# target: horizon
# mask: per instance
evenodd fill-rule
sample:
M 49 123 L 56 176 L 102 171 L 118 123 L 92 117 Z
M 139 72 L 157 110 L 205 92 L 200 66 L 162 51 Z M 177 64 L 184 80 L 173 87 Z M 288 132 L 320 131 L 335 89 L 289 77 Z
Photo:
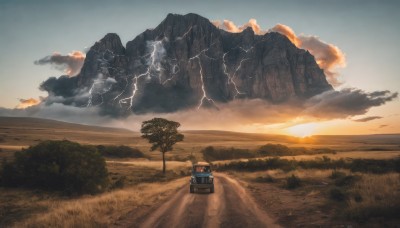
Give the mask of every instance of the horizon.
M 300 140 L 314 137 L 327 136 L 335 137 L 336 136 L 345 136 L 343 137 L 349 136 L 347 137 L 356 136 L 372 136 L 377 135 L 375 136 L 384 135 L 400 135 L 400 131 L 399 133 L 389 133 L 367 134 L 337 134 L 339 135 L 331 134 L 316 134 L 303 137 L 302 136 L 298 136 L 287 134 L 283 134 L 275 133 L 277 134 L 258 132 L 247 132 L 233 131 L 218 129 L 182 129 L 184 130 L 180 130 L 180 132 L 217 132 L 228 133 L 251 134 L 268 135 L 275 136 L 283 136 L 296 138 Z M 131 128 L 125 127 L 107 126 L 89 124 L 75 122 L 71 122 L 54 119 L 43 118 L 33 117 L 24 117 L 4 116 L 0 116 L 0 120 L 2 118 L 20 118 L 38 120 L 48 120 L 62 123 L 73 124 L 91 127 L 107 128 L 121 130 L 127 130 L 133 133 L 140 133 L 140 130 L 135 130 Z

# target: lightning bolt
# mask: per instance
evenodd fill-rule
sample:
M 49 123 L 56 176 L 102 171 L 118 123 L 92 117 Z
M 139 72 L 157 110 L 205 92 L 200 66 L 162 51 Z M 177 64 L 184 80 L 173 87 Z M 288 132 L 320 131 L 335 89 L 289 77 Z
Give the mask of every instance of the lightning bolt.
M 236 93 L 234 96 L 235 99 L 238 95 L 246 94 L 245 93 L 240 91 L 237 86 L 235 81 L 234 80 L 238 71 L 240 70 L 242 63 L 243 62 L 249 59 L 249 58 L 241 60 L 238 66 L 235 70 L 232 76 L 228 73 L 228 71 L 227 66 L 225 60 L 225 56 L 229 53 L 227 52 L 223 54 L 223 63 L 224 73 L 228 78 L 228 85 L 231 84 L 232 84 L 234 89 Z
M 254 46 L 250 47 L 251 48 L 246 49 L 240 46 L 237 46 L 224 53 L 222 58 L 223 62 L 223 71 L 225 75 L 226 75 L 228 79 L 227 84 L 232 84 L 235 91 L 234 99 L 239 95 L 245 94 L 245 93 L 240 91 L 235 81 L 233 80 L 236 78 L 237 74 L 237 72 L 241 69 L 242 65 L 243 62 L 248 60 L 251 58 L 244 58 L 247 54 L 249 52 L 252 50 L 253 50 Z M 246 54 L 241 60 L 239 64 L 236 68 L 233 74 L 234 75 L 230 75 L 228 71 L 228 69 L 225 58 L 231 50 L 235 49 L 237 48 L 245 52 Z
M 92 50 L 101 56 L 97 60 L 100 64 L 100 70 L 98 70 L 98 72 L 99 76 L 94 80 L 88 92 L 89 94 L 88 102 L 86 106 L 89 107 L 93 105 L 93 95 L 95 94 L 100 95 L 101 99 L 101 103 L 96 106 L 103 104 L 104 103 L 104 99 L 103 95 L 110 91 L 113 85 L 112 83 L 107 87 L 105 87 L 107 78 L 110 76 L 109 69 L 113 69 L 117 71 L 122 69 L 118 68 L 110 67 L 109 64 L 110 66 L 109 60 L 106 59 L 106 54 L 110 55 L 111 59 L 113 59 L 117 56 L 124 56 L 122 55 L 118 55 L 114 54 L 111 50 L 107 49 L 102 52 L 101 52 L 97 50 Z M 104 78 L 98 78 L 103 76 L 105 73 L 106 77 Z
M 192 30 L 193 26 L 189 26 L 191 27 L 181 36 L 176 38 L 175 40 L 181 40 L 188 35 L 191 30 Z
M 149 80 L 152 76 L 157 75 L 159 80 L 160 84 L 162 84 L 162 80 L 160 72 L 165 69 L 161 68 L 161 64 L 159 60 L 158 62 L 160 56 L 157 56 L 159 48 L 163 48 L 163 41 L 167 38 L 163 38 L 163 39 L 151 42 L 150 46 L 152 47 L 152 51 L 148 54 L 143 56 L 149 56 L 149 59 L 147 68 L 145 72 L 141 74 L 137 75 L 134 76 L 132 80 L 132 91 L 131 96 L 119 100 L 120 105 L 122 108 L 122 104 L 127 104 L 128 102 L 129 106 L 128 105 L 127 109 L 131 109 L 133 105 L 133 101 L 136 94 L 139 89 L 138 83 L 140 78 L 145 77 Z M 125 91 L 124 91 L 116 97 L 114 98 L 116 99 L 122 95 Z
M 114 101 L 118 98 L 124 93 L 125 93 L 125 92 L 127 88 L 129 83 L 128 82 L 127 78 L 126 77 L 124 78 L 126 83 L 125 82 L 125 86 L 122 92 L 116 96 L 113 100 Z
M 196 55 L 190 58 L 189 57 L 189 61 L 196 59 L 198 60 L 198 62 L 200 69 L 199 71 L 201 79 L 202 84 L 201 88 L 203 93 L 203 95 L 197 108 L 198 110 L 203 105 L 203 101 L 206 100 L 211 103 L 215 106 L 217 107 L 213 99 L 212 99 L 208 97 L 205 89 L 204 80 L 203 70 L 200 57 L 201 54 L 204 54 L 204 57 L 205 56 L 211 59 L 214 59 L 205 55 L 204 53 L 210 49 L 208 48 L 206 48 Z M 211 47 L 213 44 L 209 46 Z
M 246 53 L 247 53 L 253 49 L 255 47 L 253 46 L 248 49 L 246 49 L 240 46 L 237 47 L 240 48 L 242 50 Z
M 97 94 L 100 95 L 101 99 L 101 103 L 96 106 L 103 104 L 104 100 L 103 95 L 110 91 L 112 87 L 112 85 L 111 83 L 108 87 L 104 88 L 105 85 L 106 87 L 106 80 L 108 79 L 95 79 L 89 91 L 89 98 L 87 106 L 88 107 L 92 106 L 93 104 L 92 105 L 93 94 Z M 99 89 L 98 87 L 98 90 L 102 90 L 94 93 L 93 90 L 97 89 L 94 87 L 97 85 L 101 85 Z
M 172 77 L 165 80 L 162 84 L 164 85 L 166 84 L 173 79 L 180 70 L 179 66 L 177 66 L 179 65 L 175 63 L 176 64 L 174 64 L 171 66 L 172 72 L 170 72 L 174 75 Z
M 119 101 L 120 106 L 122 107 L 122 104 L 126 104 L 129 100 L 129 107 L 126 109 L 130 109 L 133 105 L 133 100 L 135 96 L 137 91 L 138 91 L 138 79 L 142 77 L 146 76 L 146 74 L 142 74 L 138 76 L 136 76 L 134 77 L 132 83 L 132 92 L 131 96 L 121 99 Z

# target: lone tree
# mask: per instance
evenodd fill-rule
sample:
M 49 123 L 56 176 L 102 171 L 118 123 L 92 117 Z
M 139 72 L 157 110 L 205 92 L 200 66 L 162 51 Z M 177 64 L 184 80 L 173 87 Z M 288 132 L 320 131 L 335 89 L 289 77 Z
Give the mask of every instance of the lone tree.
M 163 162 L 163 173 L 165 174 L 166 167 L 165 162 L 165 153 L 172 150 L 174 144 L 180 141 L 183 141 L 184 135 L 179 133 L 177 129 L 180 125 L 180 123 L 161 118 L 154 118 L 143 122 L 141 129 L 142 137 L 148 140 L 152 144 L 151 151 L 159 149 L 162 154 Z

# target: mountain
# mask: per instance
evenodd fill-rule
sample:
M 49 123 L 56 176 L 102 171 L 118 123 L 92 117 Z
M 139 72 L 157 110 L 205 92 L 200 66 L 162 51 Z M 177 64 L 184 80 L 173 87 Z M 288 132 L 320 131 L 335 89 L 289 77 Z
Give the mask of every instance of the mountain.
M 132 112 L 138 113 L 155 112 L 170 112 L 193 107 L 201 108 L 210 107 L 218 108 L 218 103 L 223 103 L 238 99 L 262 99 L 276 103 L 283 102 L 293 99 L 305 99 L 333 88 L 327 81 L 324 73 L 317 64 L 314 57 L 307 51 L 298 48 L 283 35 L 272 32 L 261 35 L 255 35 L 252 29 L 248 28 L 240 33 L 230 33 L 217 28 L 207 19 L 195 14 L 180 15 L 170 14 L 156 28 L 147 30 L 123 46 L 118 35 L 110 33 L 92 46 L 88 52 L 80 74 L 74 77 L 63 76 L 58 78 L 51 78 L 41 84 L 41 89 L 50 93 L 47 103 L 60 102 L 68 105 L 83 106 L 100 106 L 104 114 L 121 115 Z

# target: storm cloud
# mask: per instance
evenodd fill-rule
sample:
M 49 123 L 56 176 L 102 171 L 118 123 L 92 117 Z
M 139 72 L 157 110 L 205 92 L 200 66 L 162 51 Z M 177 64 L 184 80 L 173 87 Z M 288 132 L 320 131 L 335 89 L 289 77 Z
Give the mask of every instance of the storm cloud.
M 57 69 L 62 71 L 68 75 L 73 76 L 77 75 L 80 71 L 83 65 L 85 58 L 85 54 L 82 52 L 78 51 L 74 51 L 66 55 L 62 55 L 59 53 L 55 53 L 51 55 L 45 57 L 36 61 L 34 61 L 34 64 L 39 65 L 45 65 L 49 64 L 53 66 Z
M 139 114 L 131 113 L 127 116 L 104 115 L 103 107 L 98 106 L 94 107 L 80 107 L 59 103 L 43 102 L 37 105 L 23 109 L 0 109 L 0 116 L 24 116 L 54 119 L 69 122 L 116 127 L 128 128 L 132 130 L 139 130 L 141 122 L 156 117 L 162 117 L 180 122 L 185 130 L 193 129 L 204 130 L 208 129 L 215 130 L 222 129 L 236 131 L 253 131 L 259 126 L 273 125 L 286 127 L 291 124 L 297 124 L 296 120 L 301 120 L 300 122 L 311 122 L 338 119 L 345 119 L 351 117 L 366 114 L 370 108 L 380 106 L 396 98 L 399 94 L 386 91 L 367 92 L 357 89 L 346 89 L 339 91 L 330 91 L 313 97 L 307 100 L 295 100 L 287 102 L 283 104 L 276 104 L 260 99 L 237 99 L 227 103 L 218 103 L 218 109 L 196 108 L 183 110 L 170 113 L 153 113 Z M 382 118 L 378 116 L 369 117 L 358 119 L 358 122 L 365 122 L 375 119 Z M 62 99 L 64 98 L 55 96 L 50 99 Z
M 384 91 L 368 92 L 358 89 L 351 88 L 347 88 L 339 91 L 331 90 L 315 96 L 307 100 L 304 105 L 305 109 L 304 114 L 315 117 L 323 119 L 328 119 L 345 118 L 353 116 L 360 115 L 367 113 L 369 109 L 373 107 L 377 107 L 383 105 L 387 102 L 391 101 L 398 97 L 398 93 L 393 93 L 387 90 Z
M 384 117 L 378 116 L 368 116 L 370 117 L 366 117 L 358 119 L 353 119 L 353 121 L 358 122 L 367 122 L 378 119 L 382 119 Z

